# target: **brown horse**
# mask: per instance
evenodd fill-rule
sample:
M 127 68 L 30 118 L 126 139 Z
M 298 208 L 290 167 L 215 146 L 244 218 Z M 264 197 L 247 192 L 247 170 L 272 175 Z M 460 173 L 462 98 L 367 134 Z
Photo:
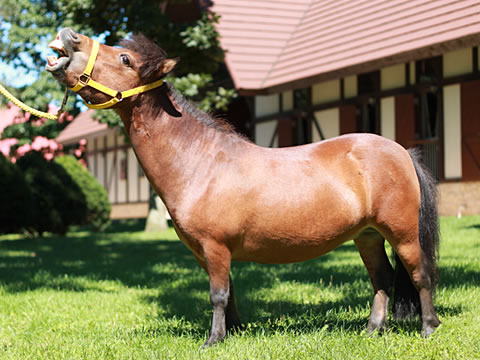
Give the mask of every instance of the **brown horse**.
M 402 318 L 421 313 L 424 336 L 431 334 L 440 323 L 434 311 L 432 295 L 436 281 L 436 249 L 438 242 L 435 183 L 422 166 L 415 152 L 406 150 L 394 142 L 373 134 L 353 134 L 302 146 L 278 149 L 259 147 L 233 132 L 225 123 L 198 110 L 161 79 L 172 70 L 177 61 L 166 57 L 165 52 L 141 35 L 122 42 L 120 48 L 101 45 L 96 49 L 95 41 L 66 28 L 61 30 L 51 46 L 59 52 L 60 58 L 49 57 L 47 68 L 60 82 L 73 89 L 91 106 L 104 107 L 112 106 L 121 117 L 138 159 L 153 187 L 167 206 L 179 238 L 192 252 L 210 278 L 210 298 L 213 309 L 212 329 L 205 346 L 223 339 L 227 330 L 240 326 L 229 269 L 232 260 L 274 264 L 299 262 L 318 257 L 336 248 L 347 240 L 353 239 L 370 276 L 374 291 L 372 311 L 368 324 L 368 331 L 385 329 L 389 297 L 393 291 L 395 317 Z M 396 253 L 396 268 L 394 272 L 385 251 L 385 238 Z

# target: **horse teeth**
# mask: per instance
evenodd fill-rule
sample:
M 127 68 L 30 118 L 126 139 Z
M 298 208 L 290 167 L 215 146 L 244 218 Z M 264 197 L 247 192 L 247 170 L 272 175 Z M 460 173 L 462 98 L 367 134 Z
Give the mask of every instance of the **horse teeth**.
M 53 40 L 48 46 L 52 49 L 59 53 L 59 54 L 63 56 L 67 56 L 67 53 L 65 49 L 62 41 L 58 39 Z
M 58 60 L 57 57 L 53 56 L 47 56 L 47 62 L 49 66 L 53 66 L 57 64 Z

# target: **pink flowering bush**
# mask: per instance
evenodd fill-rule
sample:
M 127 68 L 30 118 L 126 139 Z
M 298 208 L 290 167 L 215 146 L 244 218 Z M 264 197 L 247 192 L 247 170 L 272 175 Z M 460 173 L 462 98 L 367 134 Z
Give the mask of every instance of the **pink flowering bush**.
M 36 151 L 42 153 L 45 159 L 50 160 L 59 155 L 63 155 L 63 146 L 55 141 L 55 139 L 62 129 L 63 130 L 74 117 L 65 113 L 60 116 L 58 120 L 49 120 L 41 118 L 36 118 L 27 113 L 23 113 L 16 105 L 9 104 L 6 109 L 0 110 L 0 152 L 14 162 L 31 151 Z M 50 105 L 48 111 L 50 113 L 57 113 L 58 107 Z

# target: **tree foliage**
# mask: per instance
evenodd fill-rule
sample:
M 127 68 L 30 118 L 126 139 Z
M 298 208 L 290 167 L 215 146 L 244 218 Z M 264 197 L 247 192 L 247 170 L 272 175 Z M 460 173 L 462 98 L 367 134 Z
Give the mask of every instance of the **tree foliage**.
M 170 56 L 180 57 L 182 61 L 176 66 L 174 83 L 188 96 L 192 97 L 205 110 L 225 110 L 228 103 L 236 95 L 234 90 L 219 86 L 220 65 L 223 61 L 224 53 L 219 44 L 219 33 L 214 29 L 219 17 L 206 11 L 199 19 L 189 22 L 172 22 L 164 7 L 192 1 L 185 0 L 171 0 L 167 1 L 149 0 L 114 0 L 108 1 L 84 0 L 3 0 L 0 6 L 0 19 L 4 25 L 0 26 L 1 36 L 10 40 L 0 42 L 0 56 L 6 61 L 23 68 L 38 72 L 39 80 L 33 84 L 19 91 L 21 99 L 39 108 L 45 108 L 50 101 L 61 102 L 62 94 L 59 84 L 44 72 L 46 47 L 61 27 L 70 27 L 76 31 L 88 36 L 101 35 L 107 45 L 114 45 L 122 38 L 134 33 L 142 33 L 165 49 Z M 96 116 L 102 121 L 114 126 L 119 124 L 119 118 L 114 115 L 112 111 L 104 111 Z M 70 111 L 76 114 L 79 110 L 78 105 L 71 101 Z

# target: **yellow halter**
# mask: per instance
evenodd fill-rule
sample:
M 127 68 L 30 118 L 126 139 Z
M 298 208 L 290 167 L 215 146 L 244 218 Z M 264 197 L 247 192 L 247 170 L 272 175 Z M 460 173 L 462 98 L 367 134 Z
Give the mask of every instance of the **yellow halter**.
M 109 88 L 91 79 L 91 74 L 95 63 L 99 48 L 99 43 L 93 39 L 93 44 L 89 60 L 83 73 L 74 87 L 69 89 L 76 93 L 86 86 L 89 86 L 112 97 L 112 99 L 106 102 L 99 104 L 90 104 L 84 101 L 87 107 L 93 109 L 106 109 L 116 104 L 125 98 L 151 90 L 160 86 L 163 84 L 163 80 L 161 79 L 152 83 L 121 92 Z

